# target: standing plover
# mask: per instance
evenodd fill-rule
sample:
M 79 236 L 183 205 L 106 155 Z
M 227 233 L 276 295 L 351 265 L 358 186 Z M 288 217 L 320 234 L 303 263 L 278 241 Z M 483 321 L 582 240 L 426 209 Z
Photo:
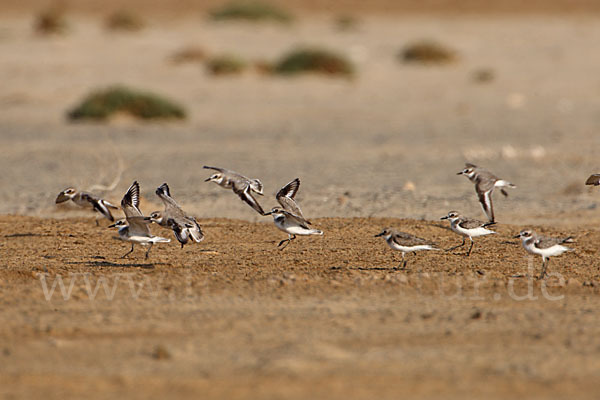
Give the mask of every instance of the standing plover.
M 397 231 L 391 228 L 387 228 L 382 230 L 382 231 L 374 237 L 383 237 L 391 249 L 402 251 L 402 261 L 398 267 L 404 269 L 406 266 L 405 253 L 410 252 L 414 252 L 424 250 L 439 250 L 435 244 L 435 243 L 408 233 Z
M 447 249 L 446 251 L 451 251 L 465 245 L 465 238 L 468 237 L 471 242 L 469 249 L 466 254 L 468 257 L 471 253 L 474 243 L 472 238 L 497 233 L 488 229 L 486 227 L 496 224 L 491 222 L 486 223 L 478 220 L 465 217 L 454 211 L 450 211 L 447 215 L 441 218 L 442 220 L 447 219 L 450 221 L 450 226 L 452 231 L 462 236 L 462 244 Z
M 282 251 L 298 235 L 323 235 L 323 231 L 316 229 L 312 229 L 308 226 L 311 222 L 305 219 L 300 208 L 294 199 L 300 184 L 300 180 L 296 178 L 280 189 L 276 195 L 276 199 L 283 208 L 274 207 L 270 212 L 264 215 L 273 215 L 275 226 L 288 234 L 288 239 L 281 240 L 278 245 Z M 285 242 L 286 246 L 281 247 Z
M 499 187 L 503 196 L 508 196 L 508 194 L 505 190 L 504 187 L 516 188 L 515 185 L 507 181 L 500 179 L 485 169 L 475 166 L 474 164 L 466 163 L 465 167 L 462 171 L 457 173 L 457 175 L 465 175 L 471 182 L 475 184 L 475 189 L 480 203 L 490 222 L 495 222 L 492 200 L 492 193 L 495 187 Z
M 231 189 L 245 202 L 260 214 L 265 216 L 265 213 L 260 205 L 252 195 L 253 192 L 260 195 L 263 195 L 263 186 L 260 180 L 248 178 L 238 173 L 223 168 L 204 166 L 205 169 L 211 169 L 217 171 L 204 181 L 207 182 L 213 181 L 220 186 L 227 189 Z
M 149 217 L 144 217 L 142 213 L 139 209 L 139 184 L 135 180 L 124 196 L 121 202 L 121 207 L 126 217 L 126 221 L 120 220 L 109 227 L 117 227 L 119 235 L 122 240 L 132 242 L 131 250 L 121 257 L 122 259 L 134 251 L 134 244 L 150 245 L 144 257 L 147 259 L 153 244 L 162 242 L 166 243 L 170 242 L 170 239 L 154 236 L 150 232 L 148 226 L 151 222 Z
M 562 245 L 564 244 L 573 242 L 572 237 L 562 238 L 563 239 L 546 237 L 537 234 L 531 230 L 523 230 L 513 238 L 520 238 L 523 246 L 526 251 L 532 254 L 541 255 L 543 260 L 542 267 L 542 271 L 539 279 L 542 279 L 546 274 L 547 265 L 548 265 L 550 257 L 560 255 L 565 252 L 574 250 Z
M 164 212 L 158 211 L 150 213 L 150 220 L 164 227 L 172 229 L 176 238 L 181 244 L 181 249 L 188 243 L 190 236 L 197 244 L 204 239 L 204 235 L 199 225 L 194 217 L 186 215 L 183 211 L 171 196 L 169 187 L 167 183 L 164 183 L 154 191 L 164 204 L 165 208 Z
M 588 185 L 593 185 L 597 186 L 600 185 L 600 174 L 593 174 L 586 180 L 585 184 Z
M 59 193 L 55 201 L 56 204 L 62 203 L 71 200 L 79 206 L 86 208 L 91 208 L 93 211 L 101 213 L 99 214 L 114 223 L 114 218 L 111 213 L 110 209 L 118 209 L 118 207 L 88 192 L 80 191 L 72 187 L 69 187 Z M 98 216 L 96 216 L 96 225 L 98 225 Z

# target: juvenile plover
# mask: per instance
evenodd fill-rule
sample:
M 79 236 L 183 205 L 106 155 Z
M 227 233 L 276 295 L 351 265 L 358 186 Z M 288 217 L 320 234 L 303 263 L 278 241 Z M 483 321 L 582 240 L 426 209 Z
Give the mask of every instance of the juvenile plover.
M 474 243 L 472 238 L 497 233 L 486 228 L 496 223 L 490 222 L 486 223 L 478 220 L 465 217 L 461 215 L 456 211 L 450 211 L 447 215 L 441 218 L 442 220 L 447 219 L 450 221 L 450 226 L 452 231 L 462 236 L 463 243 L 445 250 L 447 251 L 451 251 L 465 245 L 465 238 L 468 237 L 471 243 L 468 251 L 465 255 L 470 256 Z
M 288 234 L 288 239 L 281 240 L 278 246 L 282 251 L 298 235 L 323 235 L 323 231 L 316 229 L 312 229 L 307 225 L 311 225 L 311 222 L 305 219 L 300 208 L 294 199 L 300 184 L 300 180 L 296 178 L 280 189 L 276 195 L 276 199 L 282 207 L 274 207 L 270 212 L 264 215 L 273 215 L 275 226 Z M 281 247 L 285 242 L 285 246 Z
M 586 180 L 585 184 L 588 185 L 592 185 L 596 186 L 600 185 L 600 174 L 593 174 Z
M 96 216 L 96 225 L 98 225 L 98 217 L 102 216 L 112 222 L 114 222 L 114 218 L 110 210 L 111 209 L 118 209 L 118 207 L 103 199 L 88 192 L 80 191 L 72 187 L 69 187 L 59 193 L 55 201 L 56 204 L 62 203 L 71 200 L 79 206 L 86 208 L 90 208 L 94 211 L 100 213 L 100 216 Z
M 163 227 L 172 229 L 176 238 L 181 244 L 182 249 L 188 242 L 190 237 L 197 243 L 201 242 L 205 237 L 199 225 L 194 217 L 185 214 L 180 207 L 171 196 L 169 187 L 167 183 L 163 183 L 155 192 L 157 196 L 161 199 L 165 206 L 165 211 L 155 211 L 150 214 L 151 221 L 158 224 Z
M 211 169 L 217 171 L 204 181 L 207 182 L 214 182 L 220 186 L 227 189 L 231 189 L 245 202 L 261 215 L 265 215 L 263 209 L 253 196 L 252 193 L 263 195 L 263 186 L 260 180 L 248 178 L 236 172 L 221 168 L 216 167 L 204 166 L 205 169 Z
M 562 245 L 564 244 L 573 242 L 572 237 L 562 238 L 554 238 L 537 235 L 534 231 L 527 229 L 528 230 L 523 230 L 513 238 L 520 238 L 524 248 L 528 253 L 542 256 L 543 263 L 542 264 L 542 272 L 538 279 L 543 279 L 546 274 L 547 265 L 548 265 L 550 257 L 560 255 L 568 251 L 572 251 L 574 250 Z
M 402 252 L 402 261 L 398 267 L 404 269 L 407 263 L 405 259 L 405 253 L 410 252 L 414 252 L 424 250 L 439 250 L 436 245 L 436 244 L 430 241 L 413 235 L 408 233 L 397 231 L 391 228 L 387 228 L 382 230 L 379 234 L 375 235 L 375 237 L 383 237 L 391 248 Z
M 135 180 L 124 196 L 121 202 L 121 207 L 126 217 L 126 221 L 120 220 L 108 227 L 117 227 L 119 235 L 122 240 L 132 242 L 131 250 L 121 257 L 122 259 L 133 252 L 135 243 L 149 246 L 144 257 L 147 259 L 153 244 L 162 242 L 167 244 L 171 239 L 155 236 L 151 234 L 148 226 L 151 222 L 149 217 L 144 217 L 142 213 L 139 209 L 139 184 Z
M 467 163 L 462 171 L 457 173 L 457 175 L 465 175 L 471 182 L 475 184 L 475 189 L 480 203 L 490 222 L 495 222 L 492 198 L 492 193 L 495 187 L 499 187 L 503 196 L 509 196 L 504 187 L 516 188 L 515 185 L 507 181 L 500 179 L 488 171 L 473 164 Z

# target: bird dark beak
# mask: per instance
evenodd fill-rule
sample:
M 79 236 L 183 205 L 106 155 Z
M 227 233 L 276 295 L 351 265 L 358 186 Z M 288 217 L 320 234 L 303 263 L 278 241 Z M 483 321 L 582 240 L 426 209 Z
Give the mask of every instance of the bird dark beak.
M 144 217 L 143 220 L 146 221 L 150 221 L 151 219 L 151 217 Z
M 383 232 L 380 233 L 375 235 L 374 236 L 374 237 L 378 237 L 383 236 Z
M 271 211 L 267 212 L 266 212 L 262 215 L 267 216 L 272 215 L 273 212 Z
M 210 177 L 206 179 L 203 181 L 207 182 L 211 181 L 211 178 Z
M 114 224 L 112 224 L 108 226 L 108 228 L 112 228 L 116 227 L 116 223 Z
M 458 172 L 457 175 L 462 175 L 463 174 L 462 170 L 461 172 Z
M 515 238 L 520 238 L 521 235 L 519 234 L 515 236 L 512 237 Z
M 64 194 L 64 192 L 61 192 L 57 197 L 55 201 L 56 204 L 58 204 L 66 201 L 69 200 L 69 197 Z
M 448 216 L 444 216 L 444 217 L 439 218 L 442 220 L 444 220 L 450 218 Z

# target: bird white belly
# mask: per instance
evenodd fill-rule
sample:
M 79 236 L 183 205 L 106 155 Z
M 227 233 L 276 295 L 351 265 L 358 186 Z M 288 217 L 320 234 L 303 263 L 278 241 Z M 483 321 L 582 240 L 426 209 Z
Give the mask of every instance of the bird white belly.
M 472 237 L 477 237 L 495 233 L 496 232 L 494 232 L 483 227 L 480 227 L 472 229 L 466 229 L 461 227 L 457 224 L 456 226 L 451 226 L 451 228 L 454 232 L 459 234 L 463 236 Z
M 399 245 L 394 242 L 388 240 L 388 244 L 392 249 L 397 250 L 404 252 L 408 252 L 424 250 L 430 250 L 433 248 L 429 245 L 405 246 L 403 246 Z

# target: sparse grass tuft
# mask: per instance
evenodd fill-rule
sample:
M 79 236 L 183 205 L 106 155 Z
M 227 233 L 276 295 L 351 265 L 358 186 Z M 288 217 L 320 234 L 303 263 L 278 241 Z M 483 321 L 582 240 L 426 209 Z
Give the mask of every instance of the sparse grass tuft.
M 170 59 L 173 63 L 178 64 L 186 63 L 203 62 L 206 58 L 206 52 L 202 48 L 194 46 L 189 46 L 191 47 L 186 47 L 179 50 L 170 56 Z
M 484 83 L 488 83 L 492 82 L 495 78 L 494 70 L 487 68 L 480 68 L 482 69 L 475 70 L 472 74 L 472 78 L 474 82 L 482 84 Z
M 292 15 L 285 11 L 271 4 L 253 0 L 245 0 L 243 1 L 234 1 L 214 10 L 210 14 L 211 18 L 215 20 L 234 20 L 263 21 L 267 21 L 269 20 L 284 23 L 290 23 L 293 19 Z
M 217 56 L 208 60 L 206 65 L 207 69 L 211 74 L 216 75 L 229 75 L 242 73 L 246 69 L 247 65 L 245 61 L 238 57 L 233 55 L 220 55 L 222 56 Z
M 186 117 L 185 110 L 179 105 L 156 94 L 139 91 L 120 86 L 115 86 L 110 88 L 96 91 L 93 92 L 84 99 L 81 104 L 68 113 L 69 119 L 74 120 L 86 119 L 99 120 L 104 120 L 116 113 L 126 113 L 138 118 L 145 119 L 182 119 Z
M 132 32 L 141 30 L 145 27 L 145 23 L 142 18 L 135 14 L 131 12 L 123 10 L 120 10 L 108 16 L 105 22 L 106 28 L 110 30 Z
M 291 75 L 310 72 L 331 75 L 340 75 L 351 76 L 354 74 L 355 68 L 352 62 L 342 54 L 323 49 L 315 48 L 303 48 L 294 50 L 284 56 L 272 69 L 276 73 L 286 75 Z
M 349 15 L 339 15 L 335 20 L 335 25 L 338 30 L 343 31 L 350 31 L 355 30 L 358 28 L 359 22 L 357 18 L 353 16 Z
M 457 56 L 454 51 L 434 41 L 426 40 L 411 44 L 404 48 L 400 54 L 400 58 L 405 62 L 430 64 L 439 63 L 448 63 L 456 60 Z
M 68 30 L 68 23 L 66 19 L 64 9 L 59 7 L 45 9 L 37 15 L 34 24 L 34 28 L 37 33 L 45 35 L 54 34 L 65 34 Z

